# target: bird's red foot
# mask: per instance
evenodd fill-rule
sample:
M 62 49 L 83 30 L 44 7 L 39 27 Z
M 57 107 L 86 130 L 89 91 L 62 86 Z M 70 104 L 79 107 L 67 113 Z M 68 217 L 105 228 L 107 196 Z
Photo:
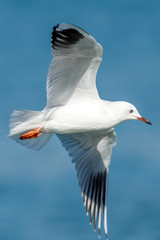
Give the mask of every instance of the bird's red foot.
M 42 133 L 40 130 L 39 132 L 40 128 L 41 127 L 34 129 L 33 130 L 23 134 L 23 135 L 20 136 L 21 141 L 22 140 L 31 139 L 39 137 Z

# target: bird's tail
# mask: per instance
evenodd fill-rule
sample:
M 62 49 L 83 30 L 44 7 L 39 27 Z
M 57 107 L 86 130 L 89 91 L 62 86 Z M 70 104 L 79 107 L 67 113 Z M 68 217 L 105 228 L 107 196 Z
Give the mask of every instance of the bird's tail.
M 32 149 L 38 150 L 46 144 L 52 135 L 52 133 L 48 133 L 42 132 L 40 130 L 41 125 L 43 121 L 43 112 L 39 111 L 21 110 L 15 110 L 12 114 L 10 118 L 10 128 L 9 137 L 13 138 L 15 140 L 19 143 L 29 148 L 34 148 Z

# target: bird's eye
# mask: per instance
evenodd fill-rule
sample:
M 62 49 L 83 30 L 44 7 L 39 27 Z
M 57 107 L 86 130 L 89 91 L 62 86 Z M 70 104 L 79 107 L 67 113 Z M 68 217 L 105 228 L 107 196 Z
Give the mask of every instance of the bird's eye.
M 129 109 L 129 113 L 133 113 L 133 112 L 132 108 L 130 111 Z

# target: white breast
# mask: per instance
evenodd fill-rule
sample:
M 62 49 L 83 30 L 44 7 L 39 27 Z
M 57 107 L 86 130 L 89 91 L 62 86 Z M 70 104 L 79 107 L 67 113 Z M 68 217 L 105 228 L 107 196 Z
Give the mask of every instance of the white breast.
M 44 122 L 43 127 L 44 131 L 49 132 L 62 133 L 85 132 L 97 130 L 102 130 L 106 129 L 111 128 L 113 123 L 112 122 L 110 118 L 108 118 L 108 112 L 103 102 L 104 101 L 99 100 L 98 101 L 94 101 L 85 103 L 80 103 L 70 104 L 50 110 L 48 109 L 45 110 L 49 112 L 44 114 L 47 118 Z

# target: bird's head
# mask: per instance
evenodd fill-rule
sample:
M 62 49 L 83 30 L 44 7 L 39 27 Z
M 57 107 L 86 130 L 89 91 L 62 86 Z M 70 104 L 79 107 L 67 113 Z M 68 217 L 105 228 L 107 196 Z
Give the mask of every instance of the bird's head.
M 122 121 L 131 120 L 137 119 L 146 123 L 152 125 L 150 121 L 140 115 L 138 111 L 135 106 L 130 103 L 121 101 L 122 102 L 117 102 L 117 110 L 119 113 L 120 116 L 121 114 L 121 119 Z

